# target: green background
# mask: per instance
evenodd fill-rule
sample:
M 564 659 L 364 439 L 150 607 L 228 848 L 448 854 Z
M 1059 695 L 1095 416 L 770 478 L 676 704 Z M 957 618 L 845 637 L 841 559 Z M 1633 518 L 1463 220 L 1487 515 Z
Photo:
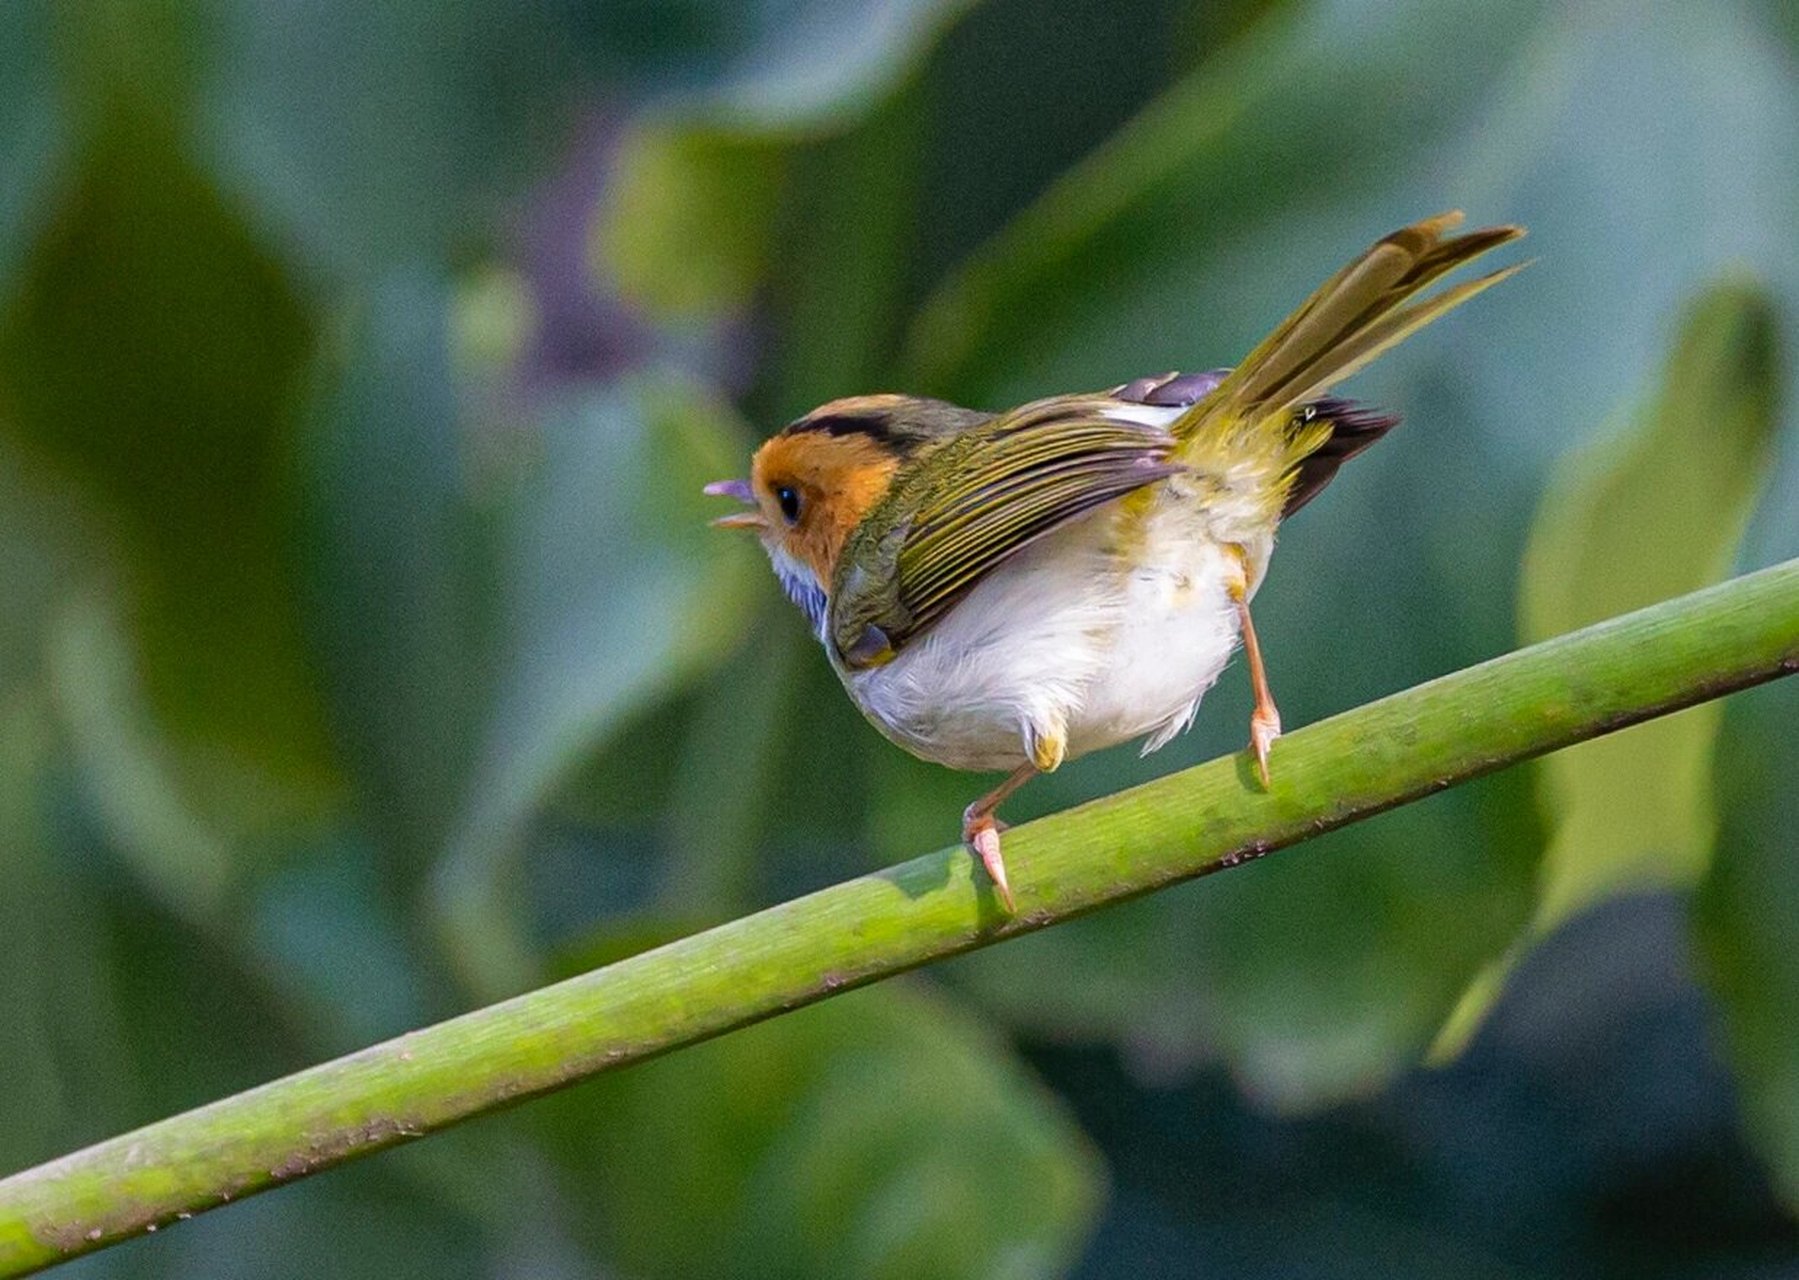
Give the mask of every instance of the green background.
M 1799 22 L 1780 0 L 1705 3 L 805 0 L 0 0 L 0 1173 L 338 1053 L 947 841 L 981 781 L 910 761 L 859 721 L 752 545 L 708 530 L 704 481 L 742 473 L 756 439 L 824 398 L 894 388 L 989 406 L 1233 360 L 1346 257 L 1389 228 L 1448 207 L 1531 227 L 1532 269 L 1384 359 L 1348 389 L 1408 419 L 1289 527 L 1256 614 L 1283 712 L 1294 726 L 1540 638 L 1799 553 L 1799 106 Z M 90 1276 L 1799 1276 L 1799 681 L 1664 720 L 1410 807 L 1276 858 L 782 1019 L 73 1264 Z M 1242 745 L 1250 698 L 1237 665 L 1186 736 L 1146 761 L 1126 748 L 1082 761 L 1020 793 L 1011 817 L 1053 810 Z

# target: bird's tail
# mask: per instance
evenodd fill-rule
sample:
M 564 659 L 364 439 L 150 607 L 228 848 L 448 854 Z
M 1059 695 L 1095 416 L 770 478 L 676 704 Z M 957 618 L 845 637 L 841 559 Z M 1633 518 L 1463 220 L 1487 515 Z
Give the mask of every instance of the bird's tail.
M 1463 215 L 1453 211 L 1414 224 L 1384 237 L 1330 278 L 1290 315 L 1215 388 L 1170 428 L 1179 441 L 1175 458 L 1203 473 L 1254 473 L 1288 514 L 1317 492 L 1346 458 L 1376 440 L 1396 420 L 1356 410 L 1344 402 L 1317 399 L 1323 392 L 1417 330 L 1527 265 L 1519 263 L 1419 300 L 1416 295 L 1445 274 L 1524 234 L 1521 227 L 1497 226 L 1451 236 Z M 1318 465 L 1303 467 L 1315 455 Z

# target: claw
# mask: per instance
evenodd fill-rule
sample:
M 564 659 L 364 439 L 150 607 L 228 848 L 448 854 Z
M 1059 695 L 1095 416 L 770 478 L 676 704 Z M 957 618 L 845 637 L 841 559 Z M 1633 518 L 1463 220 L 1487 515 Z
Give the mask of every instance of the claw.
M 1270 707 L 1266 713 L 1259 710 L 1252 715 L 1250 725 L 1250 743 L 1256 759 L 1259 778 L 1265 791 L 1271 787 L 1271 778 L 1269 766 L 1269 754 L 1272 743 L 1281 736 L 1281 722 L 1277 711 Z
M 1015 913 L 1015 902 L 1010 888 L 1002 855 L 999 824 L 990 816 L 969 817 L 965 822 L 964 841 L 980 859 L 995 888 L 997 895 L 1009 914 Z
M 1015 904 L 1002 857 L 1000 834 L 1006 827 L 995 817 L 994 810 L 1014 791 L 1038 771 L 1032 763 L 1024 763 L 989 793 L 969 806 L 964 812 L 962 830 L 964 842 L 980 859 L 995 888 L 998 897 L 1009 915 L 1016 913 Z

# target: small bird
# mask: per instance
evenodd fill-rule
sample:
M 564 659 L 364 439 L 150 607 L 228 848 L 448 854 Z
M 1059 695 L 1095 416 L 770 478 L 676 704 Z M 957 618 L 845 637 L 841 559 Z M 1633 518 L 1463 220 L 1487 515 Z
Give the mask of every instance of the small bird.
M 881 393 L 831 401 L 787 426 L 755 452 L 749 479 L 711 483 L 705 493 L 738 499 L 748 507 L 712 523 L 757 532 L 785 591 L 804 613 L 852 700 L 880 732 L 913 755 L 959 770 L 1008 772 L 1005 780 L 966 809 L 961 832 L 1009 912 L 1016 908 L 1001 851 L 997 806 L 1028 779 L 1085 753 L 1143 737 L 1145 755 L 1184 730 L 1241 639 L 1255 699 L 1248 736 L 1262 787 L 1270 786 L 1270 748 L 1282 731 L 1249 608 L 1268 566 L 1279 524 L 1319 494 L 1345 462 L 1386 434 L 1399 419 L 1323 393 L 1394 344 L 1523 267 L 1521 263 L 1418 299 L 1432 281 L 1524 233 L 1512 225 L 1453 234 L 1462 217 L 1453 211 L 1388 234 L 1329 279 L 1233 369 L 1142 377 L 1101 392 L 1053 396 L 996 414 L 914 396 Z

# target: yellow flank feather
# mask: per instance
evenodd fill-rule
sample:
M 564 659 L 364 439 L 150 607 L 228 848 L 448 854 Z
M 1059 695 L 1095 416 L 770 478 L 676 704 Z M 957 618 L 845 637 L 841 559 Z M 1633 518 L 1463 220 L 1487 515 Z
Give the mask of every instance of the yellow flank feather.
M 1412 333 L 1522 268 L 1520 263 L 1418 301 L 1410 301 L 1437 278 L 1524 234 L 1521 227 L 1497 226 L 1448 237 L 1463 216 L 1450 211 L 1390 234 L 1336 273 L 1278 326 L 1219 386 L 1171 426 L 1178 461 L 1245 497 L 1252 493 L 1271 515 L 1278 514 L 1299 463 L 1323 446 L 1332 434 L 1328 422 L 1308 420 L 1301 407 Z

